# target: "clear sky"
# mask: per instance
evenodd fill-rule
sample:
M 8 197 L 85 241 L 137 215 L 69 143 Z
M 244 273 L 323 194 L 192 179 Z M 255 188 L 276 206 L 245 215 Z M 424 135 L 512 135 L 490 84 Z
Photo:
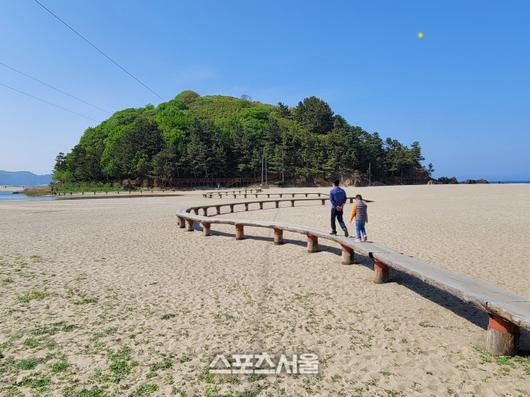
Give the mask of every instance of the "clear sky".
M 351 123 L 410 144 L 414 140 L 420 140 L 427 161 L 434 164 L 436 176 L 451 176 L 497 180 L 530 180 L 530 7 L 528 0 L 462 0 L 264 1 L 260 2 L 244 0 L 202 1 L 40 0 L 48 7 L 168 100 L 184 89 L 192 89 L 201 94 L 249 95 L 255 100 L 272 103 L 280 101 L 292 105 L 307 96 L 315 95 L 325 100 Z M 0 86 L 0 169 L 50 172 L 57 152 L 71 149 L 86 128 L 95 125 L 119 109 L 160 103 L 159 99 L 118 69 L 31 0 L 0 0 L 0 61 L 75 95 L 108 111 L 102 112 L 52 90 L 0 66 L 0 82 L 60 105 L 90 118 L 86 119 L 22 95 Z

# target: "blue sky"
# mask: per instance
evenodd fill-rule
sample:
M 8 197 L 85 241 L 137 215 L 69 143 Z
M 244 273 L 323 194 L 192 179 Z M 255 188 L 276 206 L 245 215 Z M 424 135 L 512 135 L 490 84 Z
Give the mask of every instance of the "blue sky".
M 281 101 L 293 106 L 304 97 L 315 95 L 325 100 L 351 123 L 410 144 L 414 139 L 421 142 L 427 161 L 433 162 L 437 175 L 505 180 L 530 180 L 530 35 L 530 1 L 458 1 L 382 1 L 202 1 L 40 0 L 47 6 L 168 100 L 184 89 L 192 89 L 201 94 L 249 95 L 255 100 L 273 103 Z M 76 95 L 110 112 L 104 113 L 38 84 L 0 66 L 0 82 L 42 98 L 84 115 L 87 119 L 37 101 L 0 86 L 0 169 L 50 172 L 57 152 L 71 149 L 86 128 L 95 125 L 119 109 L 159 103 L 159 99 L 122 72 L 30 0 L 2 0 L 0 18 L 0 61 Z M 420 40 L 417 35 L 421 30 L 425 36 Z

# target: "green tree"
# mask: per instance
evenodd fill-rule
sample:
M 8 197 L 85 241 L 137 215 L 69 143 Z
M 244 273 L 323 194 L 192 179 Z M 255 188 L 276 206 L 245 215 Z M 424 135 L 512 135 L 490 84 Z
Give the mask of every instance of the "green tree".
M 297 107 L 294 110 L 294 114 L 297 121 L 298 121 L 311 132 L 318 133 L 328 133 L 333 127 L 333 112 L 327 103 L 313 96 L 304 99 L 303 101 L 299 102 Z

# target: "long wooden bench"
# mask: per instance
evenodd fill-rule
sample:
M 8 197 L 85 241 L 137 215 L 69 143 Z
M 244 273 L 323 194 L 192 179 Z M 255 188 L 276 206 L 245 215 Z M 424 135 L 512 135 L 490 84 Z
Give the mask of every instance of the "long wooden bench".
M 219 209 L 219 206 L 231 206 L 232 213 L 235 205 L 256 204 L 262 209 L 264 203 L 287 201 L 291 201 L 293 207 L 295 201 L 309 201 L 322 200 L 323 205 L 327 198 L 305 198 L 278 200 L 268 200 L 196 206 L 177 210 L 177 216 L 180 227 L 193 232 L 195 222 L 201 223 L 204 236 L 209 236 L 212 224 L 222 224 L 234 226 L 236 239 L 240 240 L 244 238 L 244 227 L 251 227 L 273 229 L 273 240 L 275 244 L 283 244 L 283 231 L 298 233 L 307 236 L 307 252 L 316 252 L 319 238 L 339 244 L 342 252 L 341 259 L 342 264 L 348 265 L 353 263 L 354 252 L 371 258 L 374 268 L 374 282 L 380 284 L 388 282 L 390 269 L 408 274 L 426 283 L 455 296 L 465 302 L 473 305 L 479 309 L 488 313 L 489 319 L 486 336 L 486 350 L 492 354 L 505 355 L 512 355 L 516 353 L 521 327 L 530 331 L 530 299 L 459 273 L 443 269 L 431 264 L 405 255 L 392 249 L 371 242 L 357 242 L 353 239 L 330 234 L 315 228 L 272 221 L 264 221 L 221 218 L 214 218 L 207 216 L 209 207 Z M 203 209 L 203 215 L 198 215 L 199 209 Z M 221 214 L 218 209 L 216 214 Z
M 329 197 L 323 197 L 317 198 L 299 198 L 277 199 L 246 201 L 223 203 L 208 205 L 201 205 L 187 208 L 188 212 L 193 211 L 197 216 L 201 210 L 203 215 L 208 215 L 210 208 L 215 208 L 216 212 L 215 215 L 221 215 L 223 207 L 228 207 L 230 213 L 235 212 L 235 206 L 244 206 L 245 211 L 249 211 L 251 205 L 257 204 L 259 209 L 264 209 L 264 205 L 268 203 L 274 203 L 276 208 L 280 208 L 280 203 L 289 202 L 293 208 L 296 202 L 304 202 L 319 201 L 323 205 L 325 205 L 326 201 L 329 201 Z M 355 197 L 348 197 L 347 199 L 351 204 Z
M 307 198 L 307 197 L 312 196 L 318 197 L 325 196 L 330 196 L 324 193 L 318 192 L 291 192 L 293 193 L 281 192 L 272 193 L 270 192 L 267 193 L 251 192 L 233 193 L 221 192 L 210 192 L 202 195 L 206 198 L 213 198 L 214 196 L 220 198 L 224 197 L 227 198 L 230 196 L 232 198 L 244 197 L 245 198 L 254 196 L 253 197 L 257 198 L 261 196 L 266 196 L 267 198 L 276 197 L 282 198 L 285 197 L 299 197 L 303 196 Z
M 263 190 L 260 188 L 253 188 L 251 189 L 246 189 L 226 190 L 221 190 L 203 193 L 203 197 L 205 198 L 209 197 L 210 199 L 214 195 L 220 195 L 224 194 L 225 195 L 242 194 L 249 193 L 249 194 L 261 192 Z

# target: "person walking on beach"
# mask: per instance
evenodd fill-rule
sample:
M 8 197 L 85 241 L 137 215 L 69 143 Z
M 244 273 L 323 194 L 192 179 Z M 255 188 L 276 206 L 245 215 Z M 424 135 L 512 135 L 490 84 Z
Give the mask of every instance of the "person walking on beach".
M 345 191 L 339 186 L 340 184 L 340 180 L 335 180 L 333 184 L 333 188 L 330 192 L 331 212 L 331 235 L 337 235 L 336 226 L 336 219 L 344 232 L 345 236 L 349 237 L 348 230 L 343 220 L 343 209 L 346 202 L 347 196 Z
M 350 215 L 349 223 L 353 223 L 352 222 L 355 217 L 356 241 L 367 241 L 367 236 L 366 232 L 365 225 L 368 222 L 367 205 L 360 194 L 358 194 L 355 196 L 356 201 L 352 208 L 351 217 Z

